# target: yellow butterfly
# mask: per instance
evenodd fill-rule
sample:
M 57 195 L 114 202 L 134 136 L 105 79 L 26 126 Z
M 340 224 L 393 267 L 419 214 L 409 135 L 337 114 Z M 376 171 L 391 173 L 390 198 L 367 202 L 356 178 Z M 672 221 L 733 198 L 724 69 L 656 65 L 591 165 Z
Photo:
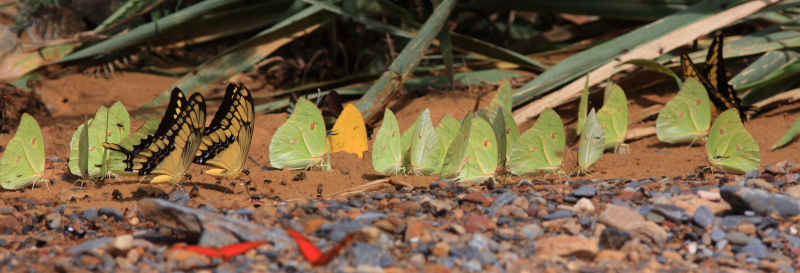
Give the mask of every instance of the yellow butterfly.
M 250 92 L 247 88 L 231 83 L 227 88 L 225 96 L 219 109 L 208 128 L 206 128 L 199 148 L 194 159 L 194 163 L 216 167 L 205 172 L 207 174 L 220 178 L 235 180 L 246 174 L 250 175 L 248 170 L 242 170 L 248 154 L 254 129 L 254 103 Z
M 332 130 L 333 134 L 328 139 L 329 144 L 326 152 L 338 152 L 342 151 L 356 154 L 359 158 L 363 158 L 363 153 L 368 150 L 367 129 L 362 114 L 355 105 L 348 104 L 338 117 Z
M 723 45 L 723 40 L 722 36 L 716 36 L 713 41 L 709 49 L 706 59 L 706 65 L 702 74 L 686 53 L 681 55 L 681 62 L 684 78 L 694 78 L 701 82 L 706 89 L 713 104 L 713 111 L 718 114 L 728 109 L 737 109 L 742 120 L 746 121 L 748 118 L 745 112 L 749 107 L 742 106 L 742 101 L 738 96 L 735 90 L 729 85 L 725 69 L 722 51 Z
M 178 87 L 172 90 L 170 101 L 165 114 L 153 135 L 149 135 L 138 144 L 133 146 L 131 151 L 119 145 L 110 143 L 102 143 L 105 148 L 123 153 L 127 156 L 123 161 L 126 165 L 125 171 L 134 172 L 141 176 L 156 175 L 150 183 L 161 183 L 168 182 L 174 184 L 179 184 L 192 177 L 186 173 L 196 154 L 202 138 L 206 115 L 206 107 L 203 97 L 198 93 L 193 94 L 188 100 Z

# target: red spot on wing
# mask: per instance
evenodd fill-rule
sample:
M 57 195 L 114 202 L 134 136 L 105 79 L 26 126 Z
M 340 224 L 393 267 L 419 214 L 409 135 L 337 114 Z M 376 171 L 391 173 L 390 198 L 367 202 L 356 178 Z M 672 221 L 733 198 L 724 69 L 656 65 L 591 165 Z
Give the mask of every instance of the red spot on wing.
M 16 162 L 20 162 L 22 158 L 20 155 L 16 160 Z
M 701 105 L 702 101 L 701 99 L 697 99 L 696 102 L 696 103 L 698 106 Z
M 310 125 L 310 129 L 313 130 L 314 130 L 317 124 L 316 122 L 312 122 Z
M 488 147 L 490 145 L 490 141 L 488 139 L 483 141 L 483 145 L 484 147 Z
M 739 150 L 743 150 L 743 147 L 739 145 L 736 145 L 736 149 Z
M 534 148 L 530 149 L 530 153 L 531 151 L 532 153 L 537 151 L 539 147 L 532 147 Z
M 719 132 L 720 130 L 720 134 L 725 134 L 725 129 L 720 129 Z
M 108 132 L 107 135 L 109 137 L 111 137 L 113 133 L 114 132 Z
M 299 139 L 296 138 L 292 139 L 291 144 L 296 144 L 298 140 Z
M 679 113 L 678 118 L 683 118 L 685 114 L 686 113 L 681 112 L 683 113 Z
M 37 140 L 37 138 L 33 138 L 31 141 L 31 145 L 35 145 Z
M 557 133 L 551 133 L 551 139 L 555 139 L 557 137 Z

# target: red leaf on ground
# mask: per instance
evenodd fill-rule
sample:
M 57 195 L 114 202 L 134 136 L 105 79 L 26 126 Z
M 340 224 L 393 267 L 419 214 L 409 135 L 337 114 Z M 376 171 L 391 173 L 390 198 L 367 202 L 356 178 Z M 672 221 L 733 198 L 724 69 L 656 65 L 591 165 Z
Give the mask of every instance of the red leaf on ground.
M 348 234 L 343 240 L 332 249 L 326 253 L 323 254 L 321 250 L 312 242 L 299 232 L 290 228 L 286 228 L 287 233 L 295 239 L 301 252 L 308 261 L 314 266 L 325 265 L 338 255 L 338 254 L 350 240 L 353 234 Z

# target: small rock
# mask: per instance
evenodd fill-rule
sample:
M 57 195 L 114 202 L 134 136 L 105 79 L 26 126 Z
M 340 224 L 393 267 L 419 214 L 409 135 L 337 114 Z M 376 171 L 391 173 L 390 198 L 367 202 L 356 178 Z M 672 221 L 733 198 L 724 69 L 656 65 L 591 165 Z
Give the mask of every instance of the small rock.
M 412 215 L 416 214 L 422 210 L 422 206 L 419 202 L 408 200 L 410 201 L 406 201 L 399 203 L 395 205 L 395 209 L 398 213 L 403 214 L 407 214 Z
M 329 221 L 323 218 L 313 218 L 303 222 L 303 226 L 305 230 L 305 234 L 308 235 L 312 234 L 325 224 L 329 222 Z
M 595 257 L 594 261 L 597 262 L 605 259 L 620 262 L 624 261 L 627 257 L 627 253 L 621 251 L 605 249 L 605 250 L 599 252 Z
M 191 199 L 188 193 L 183 190 L 182 188 L 177 188 L 179 189 L 169 194 L 168 199 L 170 202 L 184 206 L 186 206 L 191 200 Z
M 726 238 L 731 244 L 738 245 L 746 245 L 750 243 L 750 238 L 747 234 L 740 232 L 736 231 L 732 231 L 727 233 Z
M 756 226 L 750 223 L 745 223 L 738 226 L 738 230 L 743 233 L 749 235 L 755 235 L 757 230 Z
M 793 185 L 795 186 L 791 186 L 785 189 L 785 193 L 791 197 L 795 199 L 800 199 L 800 185 Z
M 520 230 L 520 232 L 525 239 L 530 240 L 536 239 L 541 237 L 545 234 L 544 233 L 543 229 L 538 225 L 534 224 L 530 224 L 523 226 Z
M 665 251 L 663 251 L 661 255 L 669 261 L 683 261 L 683 257 L 677 252 L 669 250 Z
M 484 215 L 478 215 L 474 214 L 466 217 L 465 220 L 464 226 L 468 232 L 483 231 L 489 229 L 492 223 L 490 219 Z
M 430 233 L 430 226 L 424 221 L 417 220 L 413 220 L 407 224 L 406 232 L 405 236 L 406 240 L 411 240 L 422 237 L 424 232 Z
M 794 198 L 781 194 L 773 194 L 763 190 L 744 187 L 724 186 L 721 190 L 721 194 L 724 200 L 729 203 L 734 210 L 741 212 L 748 210 L 754 211 L 756 214 L 768 216 L 774 215 L 786 218 L 800 214 L 800 207 Z
M 688 220 L 689 218 L 688 212 L 684 209 L 680 207 L 674 205 L 668 204 L 654 204 L 652 207 L 651 212 L 656 213 L 662 216 L 667 220 L 671 221 L 671 222 L 680 224 L 681 223 Z
M 434 247 L 432 252 L 434 256 L 441 257 L 445 257 L 449 256 L 450 246 L 448 243 L 444 242 L 438 242 Z
M 666 220 L 666 218 L 665 217 L 661 215 L 656 213 L 650 212 L 644 217 L 649 221 L 651 221 L 660 224 Z
M 557 235 L 557 236 L 539 239 L 536 244 L 535 249 L 537 255 L 550 256 L 557 256 L 565 258 L 574 257 L 585 259 L 593 259 L 599 250 L 598 245 L 593 240 L 577 236 Z
M 82 213 L 82 217 L 87 220 L 90 221 L 94 221 L 94 219 L 98 214 L 97 215 L 98 209 L 96 208 L 91 208 L 84 210 Z
M 749 253 L 755 257 L 759 259 L 766 257 L 768 253 L 768 249 L 767 248 L 760 239 L 756 238 L 750 237 L 749 244 L 748 244 L 740 249 L 736 254 Z
M 110 218 L 114 218 L 115 220 L 120 221 L 124 220 L 124 216 L 121 211 L 120 212 L 117 208 L 111 207 L 103 207 L 98 210 L 97 213 L 98 216 L 106 216 Z
M 750 179 L 746 180 L 744 185 L 747 187 L 762 189 L 767 190 L 773 189 L 774 187 L 772 184 L 763 179 L 757 178 L 755 179 Z
M 480 192 L 473 192 L 475 193 L 471 193 L 463 198 L 463 199 L 473 201 L 482 204 L 483 207 L 489 207 L 491 204 L 493 202 L 482 193 Z
M 571 211 L 565 210 L 560 210 L 543 216 L 540 218 L 544 221 L 548 221 L 558 219 L 566 218 L 570 218 L 574 216 L 574 215 Z
M 579 213 L 594 213 L 596 209 L 590 200 L 586 198 L 581 198 L 576 204 L 574 207 L 574 211 L 578 212 Z
M 605 228 L 600 235 L 599 244 L 600 247 L 606 249 L 613 249 L 617 250 L 621 248 L 627 241 L 631 239 L 630 233 L 619 229 L 611 228 Z
M 7 216 L 9 217 L 4 217 L 0 222 L 0 230 L 1 232 L 10 231 L 21 235 L 23 232 L 23 226 L 21 222 L 14 217 L 12 216 Z
M 119 251 L 126 252 L 131 249 L 133 241 L 133 236 L 129 234 L 124 234 L 126 235 L 121 235 L 116 237 L 113 243 L 114 248 Z
M 45 216 L 45 219 L 47 223 L 47 227 L 52 230 L 56 230 L 61 228 L 62 224 L 61 214 L 57 213 L 50 213 Z
M 694 223 L 703 228 L 709 228 L 713 223 L 715 218 L 714 214 L 711 209 L 706 206 L 701 206 L 696 209 L 692 219 Z
M 579 198 L 588 198 L 590 199 L 595 196 L 597 191 L 596 187 L 588 185 L 584 185 L 572 192 L 572 195 Z
M 719 229 L 713 229 L 711 233 L 711 239 L 715 242 L 719 241 L 726 238 L 726 234 L 723 230 Z
M 180 268 L 187 269 L 202 267 L 207 267 L 212 265 L 212 261 L 210 257 L 204 255 L 197 252 L 179 249 L 170 249 L 166 251 L 166 258 L 168 262 L 178 265 Z
M 598 218 L 598 222 L 602 223 L 608 226 L 624 230 L 632 223 L 643 222 L 645 221 L 644 217 L 629 207 L 618 205 L 608 204 L 605 210 L 601 212 Z
M 702 191 L 702 190 L 697 192 L 698 197 L 710 201 L 719 201 L 722 199 L 720 193 L 718 192 L 706 191 Z

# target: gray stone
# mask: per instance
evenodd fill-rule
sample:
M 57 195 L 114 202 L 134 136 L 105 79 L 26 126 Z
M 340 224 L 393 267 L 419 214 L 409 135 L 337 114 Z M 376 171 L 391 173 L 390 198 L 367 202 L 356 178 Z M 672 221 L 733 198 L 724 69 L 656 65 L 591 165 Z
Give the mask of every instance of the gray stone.
M 715 217 L 714 213 L 706 206 L 704 205 L 697 208 L 692 218 L 694 223 L 703 228 L 708 228 L 713 224 Z
M 631 239 L 631 234 L 625 231 L 613 228 L 605 228 L 600 235 L 599 244 L 600 247 L 606 249 L 620 249 L 627 241 Z
M 667 204 L 654 204 L 651 210 L 652 213 L 656 213 L 660 215 L 664 216 L 665 219 L 678 224 L 688 220 L 690 218 L 687 211 L 684 209 L 675 205 Z
M 757 214 L 766 216 L 775 215 L 786 218 L 800 214 L 800 207 L 794 198 L 781 194 L 773 194 L 763 190 L 744 187 L 724 186 L 720 192 L 723 199 L 730 204 L 734 211 L 743 212 L 747 210 L 753 211 Z
M 726 234 L 723 230 L 719 229 L 713 229 L 711 233 L 711 239 L 715 242 L 725 239 L 726 235 Z
M 573 212 L 566 210 L 560 210 L 543 216 L 540 218 L 544 221 L 546 221 L 564 218 L 569 218 L 574 216 Z
M 523 226 L 520 230 L 520 231 L 524 239 L 531 240 L 536 239 L 541 237 L 545 234 L 544 233 L 543 229 L 538 225 L 534 224 L 530 224 Z
M 579 198 L 591 198 L 595 196 L 597 191 L 597 189 L 593 186 L 588 185 L 584 185 L 572 192 L 572 195 Z
M 87 220 L 89 221 L 93 221 L 94 219 L 98 214 L 98 209 L 96 208 L 89 208 L 91 209 L 87 209 L 82 212 L 82 217 Z
M 188 193 L 183 190 L 182 188 L 177 188 L 179 189 L 169 194 L 168 199 L 171 202 L 179 205 L 186 206 L 191 200 L 191 199 Z
M 98 210 L 97 213 L 98 216 L 106 216 L 110 218 L 112 218 L 118 221 L 120 221 L 124 220 L 124 216 L 121 211 L 120 212 L 117 208 L 111 207 L 103 207 Z
M 726 238 L 731 244 L 738 245 L 746 245 L 750 243 L 750 237 L 747 235 L 741 232 L 737 231 L 731 231 L 727 233 Z
M 761 259 L 767 256 L 768 252 L 767 248 L 760 239 L 751 237 L 748 244 L 740 249 L 736 254 L 749 253 L 756 258 Z

